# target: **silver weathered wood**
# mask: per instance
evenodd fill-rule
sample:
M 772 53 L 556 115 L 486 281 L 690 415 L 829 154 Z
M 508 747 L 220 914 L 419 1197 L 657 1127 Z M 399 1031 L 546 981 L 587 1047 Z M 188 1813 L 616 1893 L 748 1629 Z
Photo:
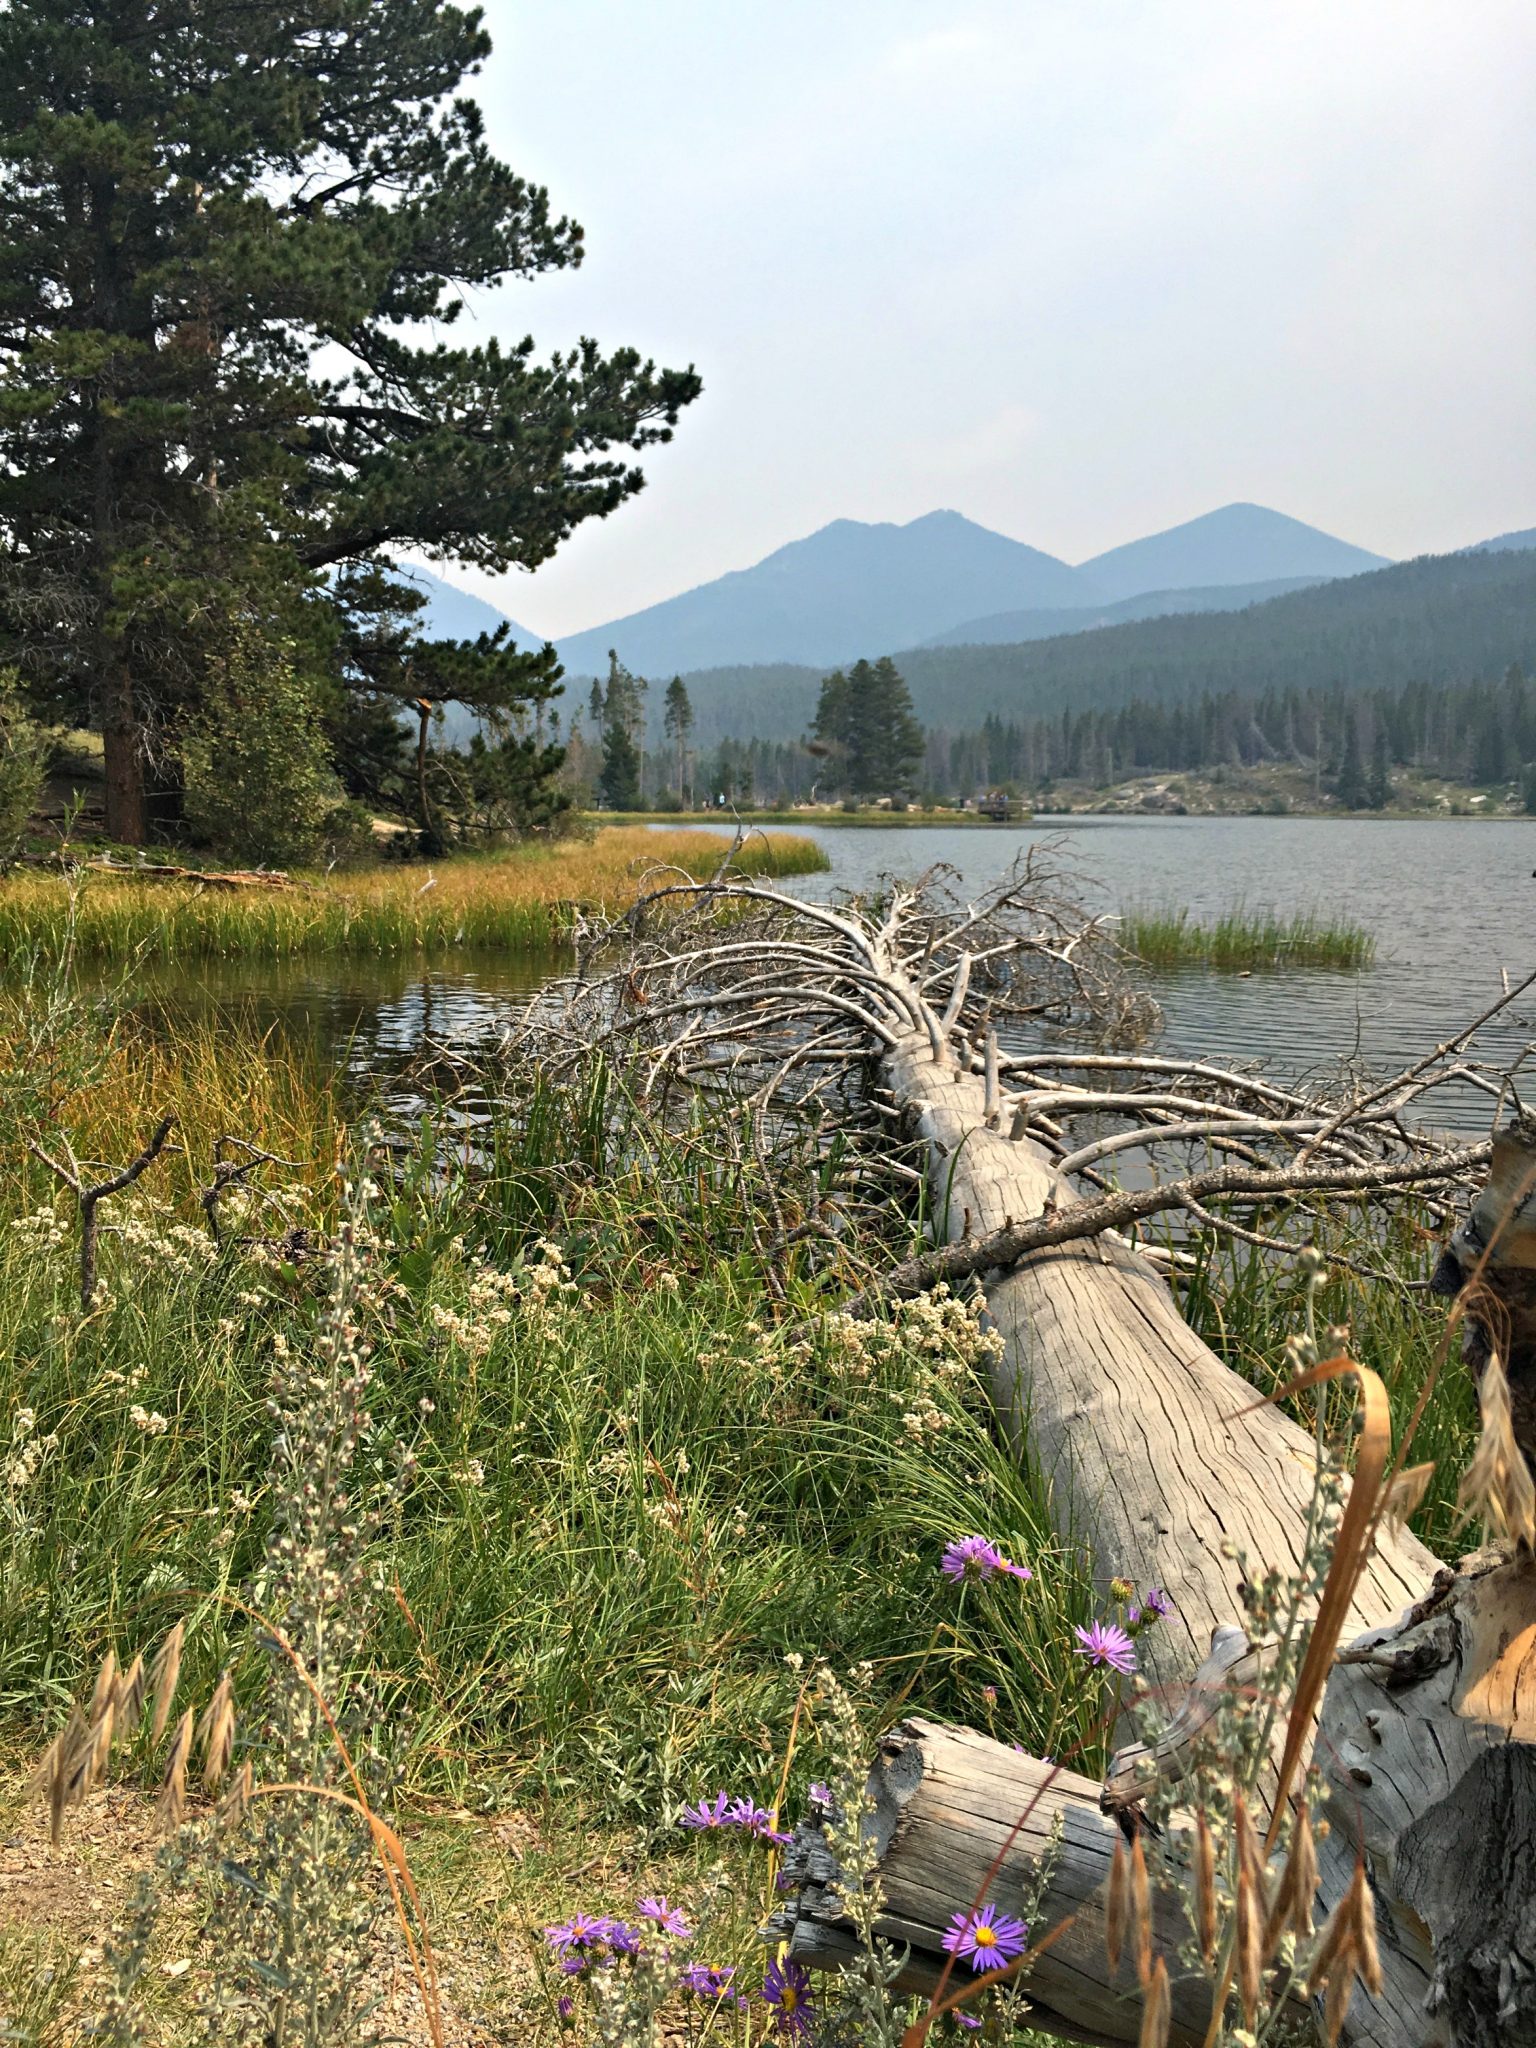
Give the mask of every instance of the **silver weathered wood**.
M 1098 1239 L 1038 1253 L 1006 1273 L 987 1276 L 986 1301 L 1007 1347 L 991 1376 L 998 1411 L 1020 1453 L 1049 1486 L 1053 1518 L 1063 1536 L 1086 1546 L 1101 1584 L 1118 1575 L 1164 1587 L 1175 1600 L 1175 1615 L 1142 1638 L 1150 1679 L 1168 1686 L 1189 1678 L 1205 1657 L 1214 1631 L 1241 1616 L 1235 1550 L 1264 1565 L 1295 1566 L 1302 1550 L 1314 1455 L 1311 1437 L 1273 1406 L 1256 1407 L 1254 1389 L 1220 1361 L 1180 1317 L 1163 1278 L 1128 1246 Z M 1037 1146 L 988 1128 L 982 1078 L 934 1056 L 928 1037 L 912 1033 L 895 1045 L 882 1063 L 886 1084 L 927 1146 L 929 1183 L 940 1235 L 952 1239 L 984 1233 L 1079 1199 Z M 1394 1618 L 1427 1588 L 1438 1562 L 1414 1537 L 1384 1534 L 1355 1598 L 1351 1627 L 1362 1630 Z
M 987 1898 L 1008 1914 L 1023 1916 L 1035 1900 L 1033 1938 L 1067 1924 L 1030 1970 L 1025 1990 L 1037 2009 L 1033 2023 L 1064 2038 L 1104 2043 L 1135 2043 L 1141 2024 L 1141 2003 L 1129 1957 L 1111 1974 L 1106 1960 L 1103 1891 L 1119 1829 L 1100 1812 L 1097 1782 L 1018 1752 L 974 1731 L 912 1718 L 899 1725 L 883 1742 L 869 1781 L 876 1808 L 873 1824 L 887 1909 L 881 1928 L 891 1941 L 909 1952 L 904 1987 L 931 1994 L 943 1973 L 942 1937 L 953 1915 Z M 787 1874 L 800 1885 L 797 1900 L 779 1918 L 794 1957 L 824 1968 L 844 1960 L 851 1950 L 836 1894 L 827 1890 L 837 1871 L 817 1829 L 807 1825 L 786 1857 Z M 1177 1952 L 1189 1931 L 1166 1892 L 1155 1903 L 1156 1943 L 1175 1979 L 1173 2043 L 1188 2048 L 1202 2039 L 1210 2011 L 1209 1989 L 1180 1966 Z M 970 1981 L 964 1965 L 950 1974 L 946 1995 Z

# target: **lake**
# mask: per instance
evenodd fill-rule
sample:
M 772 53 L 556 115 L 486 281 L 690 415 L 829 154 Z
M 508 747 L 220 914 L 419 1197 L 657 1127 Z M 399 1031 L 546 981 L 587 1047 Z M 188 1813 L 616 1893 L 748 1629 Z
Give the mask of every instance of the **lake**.
M 1500 994 L 1502 972 L 1515 984 L 1536 968 L 1536 827 L 1517 821 L 1075 817 L 1000 828 L 799 826 L 826 848 L 832 870 L 784 885 L 818 897 L 948 862 L 968 889 L 980 888 L 1028 845 L 1051 842 L 1090 908 L 1185 906 L 1199 920 L 1235 906 L 1336 913 L 1361 923 L 1378 941 L 1375 963 L 1360 972 L 1292 971 L 1238 977 L 1198 970 L 1147 977 L 1165 1010 L 1167 1046 L 1218 1059 L 1258 1060 L 1285 1078 L 1332 1072 L 1345 1060 L 1390 1072 L 1459 1030 Z M 506 1021 L 563 963 L 549 956 L 476 952 L 421 961 L 352 957 L 210 966 L 175 980 L 182 999 L 250 1002 L 276 1022 L 335 1048 L 357 1069 L 385 1070 L 428 1038 L 449 1042 L 473 1040 Z M 1535 988 L 1480 1037 L 1482 1058 L 1503 1066 L 1517 1062 L 1536 1032 Z M 1469 1093 L 1435 1103 L 1435 1121 L 1469 1132 L 1487 1127 L 1488 1107 Z

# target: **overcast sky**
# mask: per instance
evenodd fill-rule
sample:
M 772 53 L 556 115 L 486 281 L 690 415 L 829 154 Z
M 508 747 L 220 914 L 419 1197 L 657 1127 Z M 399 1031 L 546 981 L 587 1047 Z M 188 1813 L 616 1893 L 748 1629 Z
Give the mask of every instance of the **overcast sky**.
M 706 392 L 647 463 L 648 489 L 607 522 L 590 524 L 533 577 L 447 573 L 551 636 L 596 624 L 753 561 L 838 516 L 901 521 L 944 506 L 1073 561 L 1234 499 L 1265 503 L 1392 556 L 1444 549 L 1536 520 L 1536 8 L 1525 0 L 578 0 L 487 0 L 496 53 L 476 85 L 499 151 L 587 228 L 584 267 L 479 299 L 481 328 L 562 345 L 582 332 L 700 369 Z

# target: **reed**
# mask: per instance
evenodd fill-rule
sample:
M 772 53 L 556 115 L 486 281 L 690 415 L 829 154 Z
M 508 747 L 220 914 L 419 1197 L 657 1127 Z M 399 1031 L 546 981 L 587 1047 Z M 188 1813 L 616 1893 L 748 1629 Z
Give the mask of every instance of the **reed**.
M 82 959 L 177 962 L 206 958 L 282 959 L 317 953 L 393 955 L 471 949 L 532 952 L 564 941 L 581 910 L 622 908 L 638 894 L 645 874 L 669 864 L 698 879 L 711 873 L 732 846 L 724 834 L 629 827 L 601 831 L 592 840 L 529 844 L 500 854 L 304 878 L 292 889 L 212 889 L 191 881 L 146 881 L 94 871 L 82 874 L 75 919 L 75 950 Z M 37 949 L 54 959 L 64 950 L 70 917 L 69 887 L 59 876 L 17 873 L 0 882 L 0 959 Z M 736 867 L 751 876 L 782 877 L 822 871 L 828 859 L 812 841 L 789 834 L 754 834 L 737 852 Z
M 1301 968 L 1355 971 L 1372 965 L 1376 943 L 1369 933 L 1353 922 L 1312 911 L 1284 914 L 1271 909 L 1252 910 L 1240 903 L 1212 920 L 1197 921 L 1187 909 L 1172 907 L 1132 907 L 1121 918 L 1118 937 L 1123 948 L 1143 965 L 1161 970 L 1201 966 L 1232 972 Z

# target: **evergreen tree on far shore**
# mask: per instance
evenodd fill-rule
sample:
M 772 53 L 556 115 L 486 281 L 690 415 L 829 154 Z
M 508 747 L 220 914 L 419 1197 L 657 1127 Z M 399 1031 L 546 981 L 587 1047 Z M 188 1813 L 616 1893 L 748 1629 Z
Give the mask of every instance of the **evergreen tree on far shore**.
M 1352 713 L 1345 718 L 1343 753 L 1334 791 L 1341 806 L 1350 810 L 1365 808 L 1370 796 L 1362 760 L 1357 717 Z
M 813 744 L 834 764 L 829 779 L 855 797 L 905 799 L 915 788 L 924 753 L 924 735 L 914 715 L 909 687 L 889 656 L 872 663 L 862 658 L 846 673 L 838 669 L 823 680 L 812 730 Z
M 1385 809 L 1391 800 L 1392 790 L 1390 772 L 1388 739 L 1384 728 L 1379 726 L 1373 742 L 1372 761 L 1366 799 L 1369 807 L 1374 810 Z

